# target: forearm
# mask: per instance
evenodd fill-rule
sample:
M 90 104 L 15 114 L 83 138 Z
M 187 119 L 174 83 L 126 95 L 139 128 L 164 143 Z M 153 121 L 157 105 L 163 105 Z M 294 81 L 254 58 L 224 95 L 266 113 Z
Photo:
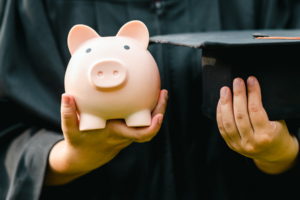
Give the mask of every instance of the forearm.
M 44 183 L 46 185 L 52 186 L 57 185 L 62 185 L 70 182 L 76 179 L 105 164 L 115 157 L 120 151 L 124 147 L 117 147 L 107 146 L 103 148 L 101 152 L 97 151 L 98 152 L 84 152 L 84 149 L 77 149 L 69 147 L 65 140 L 63 140 L 56 144 L 52 149 L 49 156 L 49 160 Z M 97 154 L 97 161 L 95 158 L 95 162 L 91 164 L 85 162 L 89 157 L 85 155 L 96 156 L 91 154 Z
M 285 154 L 284 154 L 278 158 L 278 161 L 269 162 L 265 162 L 260 160 L 254 159 L 253 160 L 256 166 L 262 171 L 267 174 L 276 175 L 276 174 L 280 174 L 287 171 L 296 165 L 298 161 L 299 143 L 297 139 L 293 136 L 290 140 L 289 145 L 288 144 L 286 148 L 280 150 L 285 152 Z

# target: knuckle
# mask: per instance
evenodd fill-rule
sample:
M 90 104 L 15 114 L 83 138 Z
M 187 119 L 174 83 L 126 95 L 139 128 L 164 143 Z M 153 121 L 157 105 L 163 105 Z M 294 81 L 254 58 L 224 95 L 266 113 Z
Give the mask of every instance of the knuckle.
M 73 113 L 72 112 L 68 112 L 64 111 L 65 112 L 61 112 L 61 117 L 64 119 L 69 119 L 73 117 Z
M 222 133 L 223 132 L 225 132 L 225 128 L 224 128 L 223 124 L 219 123 L 221 124 L 218 124 L 219 131 Z
M 220 101 L 221 105 L 226 105 L 228 103 L 226 99 L 227 98 L 222 97 Z
M 229 129 L 229 130 L 233 128 L 233 125 L 231 121 L 224 121 L 224 127 L 225 129 Z
M 254 112 L 255 113 L 260 111 L 258 110 L 260 110 L 258 105 L 254 103 L 250 103 L 249 106 L 249 110 L 250 112 Z
M 253 155 L 257 154 L 258 150 L 259 149 L 255 146 L 251 144 L 248 144 L 244 146 L 243 150 L 245 153 L 249 155 Z
M 234 95 L 235 97 L 240 96 L 243 94 L 243 91 L 239 90 L 234 90 Z
M 273 140 L 272 136 L 271 136 L 267 134 L 263 134 L 261 137 L 260 141 L 260 145 L 263 146 L 269 146 L 271 144 Z
M 236 112 L 235 115 L 237 120 L 241 120 L 245 119 L 245 114 L 241 112 Z

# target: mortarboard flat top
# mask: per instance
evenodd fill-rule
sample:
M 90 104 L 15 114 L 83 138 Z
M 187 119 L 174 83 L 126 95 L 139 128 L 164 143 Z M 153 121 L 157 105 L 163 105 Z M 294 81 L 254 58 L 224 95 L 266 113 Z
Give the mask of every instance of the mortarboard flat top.
M 160 43 L 176 45 L 202 49 L 202 73 L 203 89 L 202 110 L 205 115 L 214 120 L 216 119 L 216 109 L 218 101 L 220 97 L 220 89 L 224 86 L 229 86 L 232 90 L 232 83 L 235 78 L 239 77 L 246 81 L 249 76 L 255 76 L 259 81 L 261 88 L 263 105 L 271 121 L 272 120 L 291 119 L 300 118 L 300 42 L 300 30 L 249 30 L 245 31 L 230 31 L 214 32 L 188 33 L 157 36 L 150 38 L 150 43 Z M 298 40 L 286 39 L 269 39 L 272 37 L 299 37 Z M 270 36 L 265 39 L 255 39 L 252 35 L 258 33 L 260 33 L 255 35 L 261 35 Z
M 285 45 L 300 44 L 300 40 L 289 40 L 257 39 L 253 38 L 253 34 L 258 33 L 265 35 L 272 36 L 289 37 L 300 37 L 300 30 L 249 30 L 245 31 L 233 31 L 211 32 L 192 33 L 172 34 L 168 35 L 156 36 L 150 38 L 150 43 L 159 43 L 175 45 L 191 47 L 192 48 L 217 48 L 236 47 L 240 46 L 273 45 Z

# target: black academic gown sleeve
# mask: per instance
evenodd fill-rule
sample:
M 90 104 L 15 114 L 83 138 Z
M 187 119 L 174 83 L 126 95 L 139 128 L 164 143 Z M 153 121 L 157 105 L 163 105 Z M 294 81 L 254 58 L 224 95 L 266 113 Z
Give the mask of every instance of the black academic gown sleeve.
M 65 69 L 62 64 L 44 9 L 42 1 L 34 1 L 35 6 L 31 6 L 29 1 L 5 0 L 0 2 L 0 111 L 0 199 L 22 199 L 35 200 L 39 198 L 43 184 L 44 176 L 47 164 L 48 155 L 52 146 L 64 137 L 59 132 L 60 128 L 60 116 L 59 114 L 60 96 L 63 92 L 63 78 Z
M 20 129 L 20 128 L 10 132 L 10 136 L 8 136 L 1 138 L 0 147 L 0 168 L 1 172 L 0 187 L 0 199 L 19 199 L 21 200 L 26 199 L 30 200 L 39 199 L 39 198 L 43 184 L 44 176 L 48 160 L 48 155 L 53 145 L 62 139 L 62 135 L 57 133 L 36 127 L 32 127 L 24 130 Z M 15 131 L 15 137 L 11 138 Z

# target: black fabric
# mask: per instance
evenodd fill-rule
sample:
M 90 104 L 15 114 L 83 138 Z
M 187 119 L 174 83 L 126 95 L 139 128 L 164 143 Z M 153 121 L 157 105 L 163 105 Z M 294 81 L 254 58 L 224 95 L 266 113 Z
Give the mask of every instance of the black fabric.
M 257 46 L 259 49 L 261 46 L 284 45 L 300 45 L 300 40 L 292 40 L 282 39 L 284 40 L 276 39 L 255 39 L 252 35 L 258 32 L 262 34 L 265 34 L 271 37 L 273 36 L 284 37 L 299 37 L 300 33 L 300 30 L 252 30 L 230 31 L 207 32 L 203 33 L 192 33 L 172 34 L 168 35 L 154 36 L 150 38 L 150 43 L 160 43 L 176 45 L 189 47 L 193 48 L 210 49 L 215 49 L 233 47 L 240 47 Z M 252 53 L 255 54 L 255 52 Z
M 202 58 L 203 90 L 203 113 L 213 120 L 216 120 L 216 109 L 220 95 L 220 89 L 224 86 L 232 87 L 233 80 L 238 77 L 242 78 L 246 83 L 248 76 L 255 76 L 258 80 L 261 87 L 262 98 L 262 102 L 270 120 L 276 120 L 300 118 L 300 93 L 298 89 L 300 86 L 298 79 L 298 73 L 300 65 L 298 61 L 298 52 L 300 49 L 300 45 L 284 45 L 260 46 L 240 47 L 220 49 L 204 49 Z
M 63 139 L 61 135 L 48 131 L 44 130 L 40 130 L 37 128 L 33 128 L 24 131 L 20 136 L 15 136 L 11 142 L 8 142 L 8 146 L 1 147 L 1 158 L 4 162 L 3 161 L 4 166 L 1 166 L 1 174 L 5 176 L 4 171 L 6 171 L 6 177 L 1 178 L 1 199 L 36 199 L 40 195 L 43 183 L 43 179 L 45 172 L 46 168 L 44 167 L 47 163 L 49 151 L 56 142 Z
M 162 79 L 162 88 L 168 89 L 170 97 L 162 128 L 152 142 L 141 144 L 133 144 L 120 152 L 112 161 L 67 185 L 56 187 L 42 187 L 47 158 L 52 146 L 63 138 L 60 129 L 60 97 L 64 90 L 63 85 L 64 72 L 70 57 L 66 42 L 69 29 L 76 24 L 85 24 L 91 26 L 102 36 L 114 36 L 121 26 L 131 20 L 142 20 L 147 26 L 151 36 L 179 33 L 243 29 L 300 28 L 299 1 L 279 0 L 251 0 L 247 1 L 231 0 L 224 1 L 210 0 L 168 0 L 164 1 L 136 0 L 2 0 L 0 4 L 0 104 L 1 111 L 0 154 L 0 199 L 85 199 L 89 200 L 100 199 L 122 200 L 127 199 L 135 200 L 146 199 L 164 200 L 203 199 L 265 199 L 282 197 L 288 195 L 298 200 L 297 186 L 291 178 L 298 180 L 300 167 L 297 166 L 287 173 L 272 177 L 261 173 L 246 159 L 228 148 L 217 130 L 216 123 L 203 116 L 201 107 L 202 101 L 201 50 L 188 48 L 163 45 L 151 45 L 148 49 L 157 61 Z

